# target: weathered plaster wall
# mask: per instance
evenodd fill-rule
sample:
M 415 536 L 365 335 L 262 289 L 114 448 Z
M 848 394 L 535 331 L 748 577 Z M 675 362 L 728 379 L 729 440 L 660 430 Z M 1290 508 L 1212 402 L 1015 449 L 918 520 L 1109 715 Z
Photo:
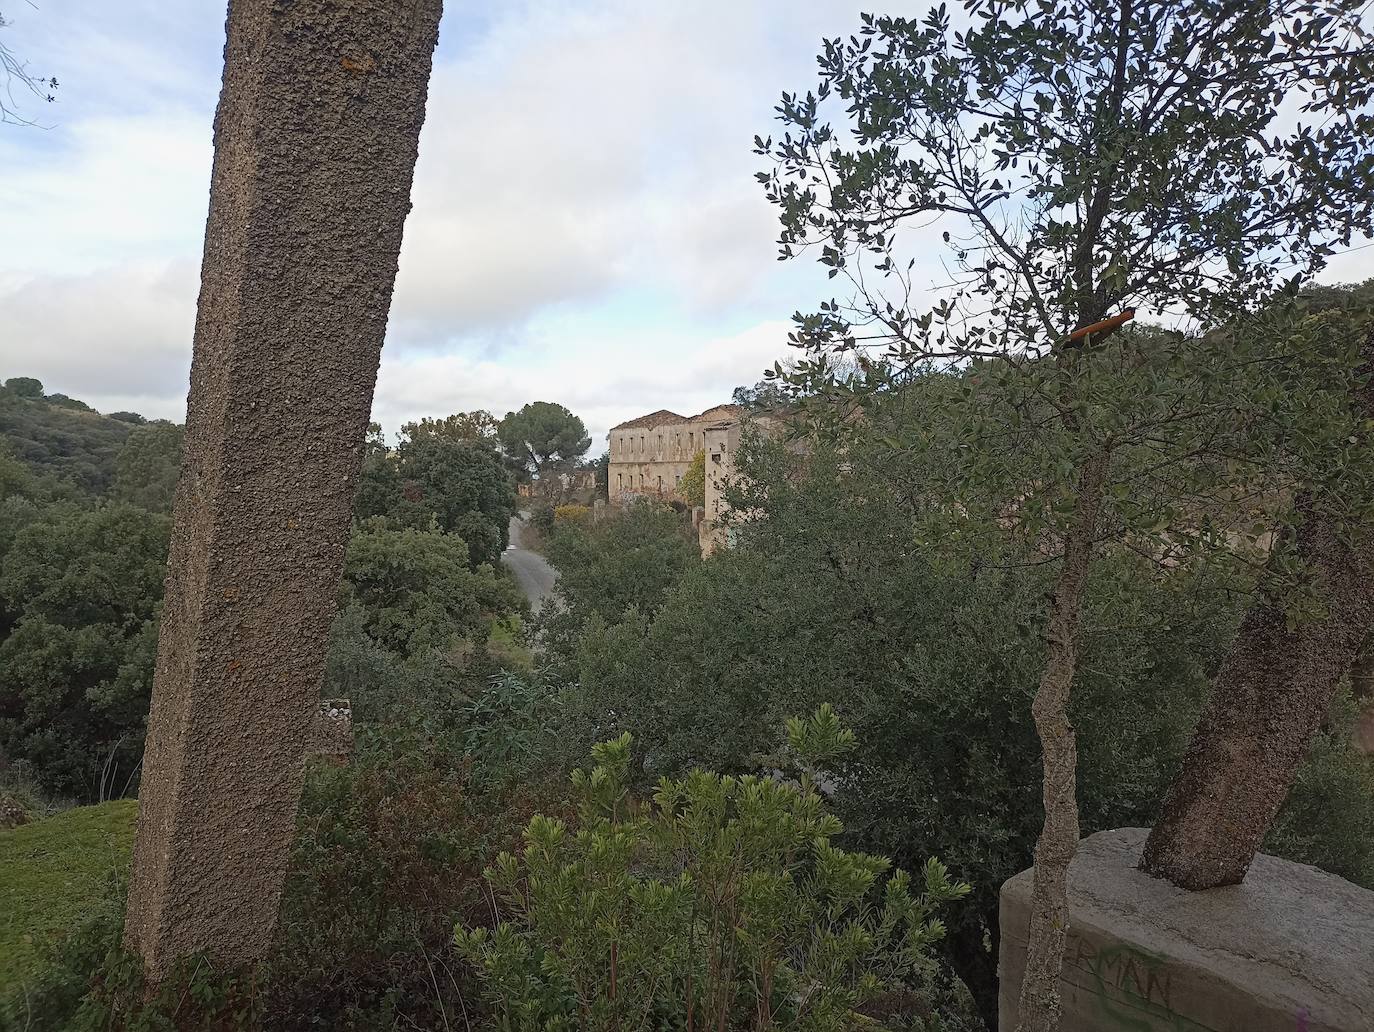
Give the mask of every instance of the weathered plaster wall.
M 613 500 L 643 495 L 682 499 L 676 488 L 689 468 L 696 453 L 704 448 L 705 428 L 718 423 L 739 420 L 742 411 L 738 405 L 720 405 L 688 418 L 666 410 L 660 410 L 612 428 L 609 437 L 609 497 Z
M 177 496 L 126 925 L 126 942 L 142 954 L 155 979 L 174 959 L 199 950 L 232 964 L 260 957 L 270 941 L 295 822 L 304 752 L 319 705 L 327 631 L 334 612 L 354 488 L 388 314 L 441 7 L 438 0 L 232 0 L 229 9 L 223 88 L 215 121 L 215 154 L 194 345 L 184 458 Z
M 1062 978 L 1063 1032 L 1368 1032 L 1374 1028 L 1374 894 L 1314 868 L 1259 854 L 1243 884 L 1193 893 L 1144 874 L 1136 868 L 1147 830 L 1119 829 L 1085 838 L 1069 873 L 1070 931 Z M 1000 1029 L 1012 1032 L 1024 968 L 1032 871 L 1010 878 L 1001 892 Z
M 676 487 L 689 468 L 694 454 L 702 445 L 701 427 L 689 419 L 657 425 L 614 429 L 610 433 L 609 495 L 614 500 L 621 496 L 659 493 L 660 482 L 664 496 L 677 497 Z
M 704 517 L 698 529 L 703 556 L 708 555 L 727 544 L 727 533 L 719 521 L 728 508 L 724 495 L 725 484 L 734 474 L 734 463 L 741 437 L 741 423 L 737 420 L 710 423 L 704 430 L 705 452 L 705 464 Z

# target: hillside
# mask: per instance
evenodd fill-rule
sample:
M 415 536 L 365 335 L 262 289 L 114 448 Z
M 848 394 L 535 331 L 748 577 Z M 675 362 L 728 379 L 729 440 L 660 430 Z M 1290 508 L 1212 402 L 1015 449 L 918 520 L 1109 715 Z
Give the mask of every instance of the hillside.
M 135 424 L 98 413 L 62 395 L 24 396 L 4 388 L 0 393 L 0 434 L 13 454 L 40 474 L 50 474 L 72 483 L 84 491 L 95 494 L 105 493 L 113 482 L 116 457 Z

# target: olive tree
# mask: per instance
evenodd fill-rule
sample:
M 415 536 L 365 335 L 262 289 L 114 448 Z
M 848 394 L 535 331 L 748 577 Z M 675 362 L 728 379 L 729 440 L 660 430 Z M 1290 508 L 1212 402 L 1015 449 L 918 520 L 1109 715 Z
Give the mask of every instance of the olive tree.
M 925 434 L 920 418 L 892 426 L 895 447 L 944 449 L 931 474 L 949 517 L 980 515 L 1017 533 L 1057 573 L 1043 615 L 1047 657 L 1032 710 L 1044 753 L 1045 825 L 1037 845 L 1028 964 L 1019 1010 L 1022 1029 L 1052 1029 L 1058 1022 L 1057 984 L 1067 927 L 1065 876 L 1079 837 L 1075 786 L 1076 742 L 1067 711 L 1077 663 L 1080 613 L 1094 555 L 1105 539 L 1158 558 L 1234 544 L 1211 518 L 1263 510 L 1267 450 L 1286 438 L 1266 409 L 1282 370 L 1299 361 L 1308 374 L 1331 365 L 1340 388 L 1356 374 L 1350 353 L 1303 352 L 1289 333 L 1234 330 L 1236 318 L 1280 302 L 1374 221 L 1374 155 L 1367 146 L 1374 64 L 1355 0 L 1310 0 L 1277 6 L 1260 0 L 995 0 L 973 3 L 959 29 L 942 3 L 921 19 L 864 15 L 857 35 L 825 41 L 816 91 L 782 96 L 783 136 L 755 141 L 774 166 L 758 176 L 781 216 L 781 258 L 811 253 L 849 288 L 846 297 L 797 316 L 792 342 L 812 353 L 791 378 L 806 395 L 820 382 L 831 428 L 847 425 L 853 406 L 879 412 L 912 376 L 949 371 L 944 411 L 957 433 Z M 915 225 L 939 231 L 949 250 L 939 285 L 926 290 L 904 231 Z M 1120 331 L 1139 309 L 1173 317 L 1185 333 Z M 856 352 L 865 380 L 837 382 L 828 372 L 837 354 Z M 847 135 L 829 120 L 842 105 Z

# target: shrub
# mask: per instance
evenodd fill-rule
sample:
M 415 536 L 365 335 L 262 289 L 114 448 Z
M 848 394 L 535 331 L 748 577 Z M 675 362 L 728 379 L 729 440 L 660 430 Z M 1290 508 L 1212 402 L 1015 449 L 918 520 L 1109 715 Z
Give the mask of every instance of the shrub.
M 490 914 L 480 872 L 501 849 L 514 846 L 531 814 L 551 804 L 528 773 L 497 777 L 498 749 L 488 750 L 480 760 L 464 760 L 462 728 L 440 735 L 417 723 L 416 727 L 361 728 L 357 755 L 349 766 L 314 763 L 307 778 L 273 949 L 267 960 L 247 970 L 221 970 L 202 958 L 191 958 L 171 974 L 153 997 L 145 1000 L 141 962 L 120 947 L 125 884 L 119 876 L 101 894 L 47 861 L 55 849 L 47 849 L 32 874 L 52 886 L 31 902 L 67 910 L 33 915 L 49 930 L 69 930 L 36 964 L 26 961 L 23 990 L 0 1003 L 0 1029 L 20 1028 L 35 1032 L 144 1032 L 184 1029 L 295 1031 L 321 1028 L 363 1031 L 457 1027 L 475 992 L 451 942 L 454 921 L 479 924 Z M 63 838 L 61 821 L 91 823 L 105 813 L 121 815 L 121 863 L 97 865 L 102 855 L 84 843 L 82 875 L 123 870 L 132 836 L 132 802 L 76 810 L 53 821 L 52 838 Z M 528 723 L 518 703 L 506 709 L 515 724 Z M 75 893 L 79 888 L 84 919 L 77 920 Z M 4 942 L 0 940 L 0 971 L 4 971 Z
M 554 530 L 556 516 L 554 507 L 546 503 L 541 503 L 534 506 L 531 511 L 528 522 L 531 527 L 542 535 L 547 535 Z
M 841 829 L 807 772 L 795 783 L 761 776 L 729 777 L 700 770 L 660 782 L 650 804 L 629 794 L 630 736 L 595 746 L 593 770 L 575 772 L 573 781 L 581 804 L 577 829 L 556 818 L 536 816 L 526 830 L 523 857 L 503 852 L 485 875 L 507 907 L 507 918 L 495 930 L 456 928 L 457 947 L 477 968 L 502 1027 L 591 1030 L 624 1028 L 849 1029 L 862 1009 L 920 1011 L 916 991 L 934 968 L 930 947 L 945 933 L 935 911 L 968 893 L 968 885 L 951 882 L 939 861 L 927 861 L 920 890 L 884 857 L 842 850 L 831 842 Z M 788 721 L 787 743 L 804 771 L 838 759 L 853 746 L 853 737 L 825 705 L 809 720 Z
M 592 509 L 588 506 L 577 504 L 557 505 L 553 511 L 555 526 L 565 524 L 584 524 L 589 521 Z

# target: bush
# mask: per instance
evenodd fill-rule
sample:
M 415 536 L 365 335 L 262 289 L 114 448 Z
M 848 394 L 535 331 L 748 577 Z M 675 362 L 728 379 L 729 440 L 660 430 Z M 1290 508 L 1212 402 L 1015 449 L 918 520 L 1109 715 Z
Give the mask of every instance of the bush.
M 26 759 L 42 790 L 95 801 L 135 790 L 153 671 L 169 529 L 168 518 L 118 503 L 91 510 L 63 503 L 40 508 L 15 536 L 0 573 L 0 601 L 16 621 L 0 646 L 0 755 L 12 762 Z
M 930 948 L 945 932 L 935 911 L 968 893 L 968 886 L 951 882 L 939 861 L 927 861 L 920 889 L 882 857 L 842 850 L 830 841 L 842 830 L 806 772 L 798 784 L 756 775 L 737 778 L 696 770 L 682 778 L 661 780 L 650 804 L 629 794 L 630 735 L 595 747 L 595 767 L 573 774 L 581 811 L 576 831 L 559 819 L 537 815 L 529 824 L 522 858 L 503 852 L 485 875 L 507 908 L 507 918 L 494 931 L 458 927 L 454 941 L 477 968 L 501 1027 L 592 1030 L 621 1028 L 850 1029 L 865 1008 L 911 1018 L 929 1007 L 917 991 L 935 968 Z M 854 743 L 827 706 L 807 721 L 788 721 L 788 745 L 805 771 L 839 759 Z
M 558 505 L 553 509 L 554 526 L 569 524 L 583 525 L 589 521 L 592 509 L 588 506 L 577 504 Z
M 5 976 L 5 989 L 20 988 L 0 1009 L 0 1026 L 43 1032 L 147 1032 L 190 1028 L 295 1032 L 321 1028 L 364 1031 L 455 1027 L 476 994 L 451 942 L 454 922 L 479 925 L 492 914 L 479 873 L 501 850 L 513 847 L 532 813 L 558 805 L 528 770 L 501 766 L 520 749 L 498 745 L 489 726 L 477 759 L 464 758 L 465 729 L 458 723 L 436 731 L 418 720 L 413 727 L 360 728 L 357 755 L 347 767 L 316 762 L 308 773 L 273 949 L 266 961 L 248 970 L 221 970 L 202 958 L 191 958 L 172 972 L 153 998 L 145 1001 L 141 962 L 120 947 L 125 887 L 122 876 L 133 832 L 132 802 L 76 810 L 26 831 L 31 835 L 52 822 L 51 845 L 31 874 L 51 889 L 35 892 L 14 882 L 33 930 L 70 932 L 25 962 L 25 984 Z M 119 817 L 118 855 L 112 861 L 57 822 L 99 829 L 103 813 Z M 522 708 L 525 693 L 512 688 L 504 713 L 516 727 L 527 727 L 532 715 Z M 0 975 L 8 975 L 4 946 L 0 940 Z M 67 861 L 59 868 L 49 861 L 56 851 Z M 5 865 L 6 881 L 17 867 Z
M 565 665 L 575 652 L 583 628 L 593 616 L 610 623 L 623 619 L 630 610 L 651 614 L 687 568 L 700 563 L 699 548 L 683 518 L 669 507 L 643 499 L 595 523 L 560 523 L 547 542 L 546 555 L 560 573 L 553 594 L 541 612 L 539 622 L 548 652 Z
M 1314 740 L 1305 764 L 1264 844 L 1265 851 L 1297 862 L 1311 864 L 1374 891 L 1374 756 L 1364 755 L 1353 747 L 1351 733 L 1356 707 L 1348 692 L 1335 699 L 1327 729 Z
M 1029 864 L 1042 820 L 1038 779 L 1040 752 L 1029 710 L 1043 660 L 1043 629 L 1033 618 L 1048 587 L 1046 566 L 1011 559 L 979 566 L 947 543 L 917 539 L 899 468 L 868 468 L 855 451 L 798 456 L 770 443 L 761 454 L 740 454 L 756 490 L 753 519 L 740 528 L 737 547 L 686 565 L 653 609 L 607 618 L 594 614 L 572 635 L 576 688 L 569 693 L 560 739 L 574 744 L 591 727 L 600 738 L 632 730 L 652 771 L 675 776 L 697 764 L 731 773 L 758 769 L 757 742 L 783 718 L 832 699 L 865 744 L 850 766 L 860 773 L 834 803 L 846 826 L 845 846 L 877 852 L 910 867 L 938 854 L 974 891 L 951 919 L 945 951 L 986 1011 L 996 1013 L 997 887 Z M 1150 823 L 1186 742 L 1208 679 L 1243 603 L 1204 577 L 1157 578 L 1134 556 L 1103 557 L 1090 592 L 1074 713 L 1081 751 L 1079 790 L 1085 831 Z
M 542 535 L 548 535 L 554 530 L 556 519 L 555 508 L 547 503 L 538 503 L 531 509 L 528 522 L 531 527 Z

